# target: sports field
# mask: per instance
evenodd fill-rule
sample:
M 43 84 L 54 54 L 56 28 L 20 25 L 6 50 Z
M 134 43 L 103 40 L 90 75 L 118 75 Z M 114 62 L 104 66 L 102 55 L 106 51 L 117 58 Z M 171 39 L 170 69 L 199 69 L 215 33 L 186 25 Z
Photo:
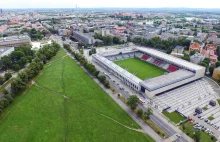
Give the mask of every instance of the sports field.
M 139 126 L 95 83 L 70 57 L 59 58 L 65 55 L 64 51 L 61 50 L 50 65 L 45 67 L 42 73 L 36 80 L 37 85 L 33 85 L 22 95 L 17 97 L 13 104 L 1 115 L 0 128 L 0 137 L 1 141 L 13 142 L 17 141 L 28 142 L 30 141 L 35 142 L 40 142 L 38 141 L 46 142 L 50 141 L 55 142 L 84 142 L 88 141 L 101 142 L 126 142 L 130 141 L 135 142 L 153 142 L 152 138 L 144 134 L 127 128 L 111 120 L 113 119 L 131 128 L 139 128 Z M 105 116 L 112 118 L 110 119 L 103 116 Z
M 134 76 L 136 76 L 141 79 L 144 80 L 147 78 L 152 77 L 152 78 L 155 77 L 162 75 L 166 72 L 166 71 L 156 66 L 141 60 L 136 58 L 130 58 L 128 59 L 116 61 L 114 62 L 119 65 L 123 68 L 129 71 L 131 73 L 136 75 Z

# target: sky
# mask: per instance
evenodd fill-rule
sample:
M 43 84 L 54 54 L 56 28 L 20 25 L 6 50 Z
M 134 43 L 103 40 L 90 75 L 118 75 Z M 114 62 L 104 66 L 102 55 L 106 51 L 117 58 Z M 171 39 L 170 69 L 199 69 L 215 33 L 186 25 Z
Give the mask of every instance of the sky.
M 163 8 L 167 7 L 172 8 L 178 7 L 185 8 L 220 8 L 220 1 L 218 0 L 207 0 L 209 1 L 201 0 L 0 0 L 0 8 L 52 8 L 74 8 L 77 6 L 76 5 L 81 8 L 102 8 L 106 7 L 117 8 Z

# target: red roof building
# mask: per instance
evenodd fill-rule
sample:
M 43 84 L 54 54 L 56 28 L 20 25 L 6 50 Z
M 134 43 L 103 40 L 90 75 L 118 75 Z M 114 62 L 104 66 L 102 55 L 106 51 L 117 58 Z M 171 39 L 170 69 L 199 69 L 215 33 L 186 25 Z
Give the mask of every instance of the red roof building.
M 215 54 L 217 48 L 216 44 L 206 44 L 206 45 L 203 49 L 201 53 L 207 58 L 209 58 L 211 62 L 211 64 L 215 64 L 217 62 L 218 56 L 216 55 Z
M 197 42 L 195 42 L 191 44 L 189 48 L 189 52 L 192 51 L 196 51 L 200 53 L 200 44 Z

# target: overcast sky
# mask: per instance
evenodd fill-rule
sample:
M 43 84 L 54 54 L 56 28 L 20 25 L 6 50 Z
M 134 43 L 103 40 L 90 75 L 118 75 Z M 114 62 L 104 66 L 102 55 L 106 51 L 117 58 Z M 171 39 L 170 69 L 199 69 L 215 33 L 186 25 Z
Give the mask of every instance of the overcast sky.
M 122 8 L 126 7 L 133 8 L 150 8 L 171 7 L 177 7 L 198 8 L 220 8 L 220 0 L 210 0 L 206 1 L 204 0 L 0 0 L 0 8 L 75 8 L 76 5 L 81 8 L 90 8 L 111 7 L 118 7 Z

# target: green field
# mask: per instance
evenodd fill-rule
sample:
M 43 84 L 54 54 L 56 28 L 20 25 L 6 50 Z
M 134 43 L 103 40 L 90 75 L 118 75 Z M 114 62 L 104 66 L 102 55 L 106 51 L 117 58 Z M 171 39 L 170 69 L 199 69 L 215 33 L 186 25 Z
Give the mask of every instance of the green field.
M 123 68 L 129 71 L 130 73 L 135 74 L 136 72 L 136 75 L 134 75 L 143 80 L 145 80 L 146 78 L 153 77 L 151 78 L 156 77 L 162 75 L 163 75 L 166 71 L 160 68 L 145 61 L 139 60 L 141 59 L 134 58 L 130 58 L 128 59 L 115 61 L 115 63 L 119 65 Z
M 34 85 L 22 95 L 17 97 L 15 101 L 10 106 L 1 116 L 0 131 L 0 137 L 1 141 L 13 142 L 18 141 L 24 142 L 35 141 L 37 142 L 42 141 L 49 142 L 47 141 L 58 142 L 64 141 L 69 142 L 114 142 L 126 142 L 130 141 L 135 142 L 149 142 L 153 141 L 152 138 L 147 135 L 129 129 L 103 116 L 107 116 L 131 128 L 140 128 L 108 95 L 69 57 L 59 58 L 65 55 L 64 51 L 61 50 L 49 65 L 44 68 L 41 75 L 36 78 L 36 82 L 39 86 Z
M 162 113 L 173 122 L 176 124 L 180 122 L 181 120 L 185 120 L 185 118 L 179 114 L 175 112 L 170 112 L 172 113 L 165 111 L 162 112 Z

